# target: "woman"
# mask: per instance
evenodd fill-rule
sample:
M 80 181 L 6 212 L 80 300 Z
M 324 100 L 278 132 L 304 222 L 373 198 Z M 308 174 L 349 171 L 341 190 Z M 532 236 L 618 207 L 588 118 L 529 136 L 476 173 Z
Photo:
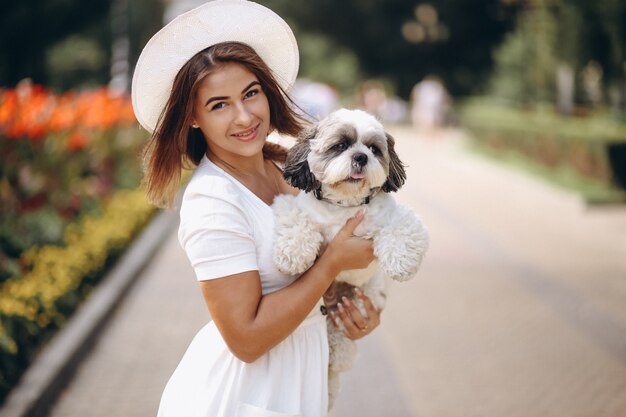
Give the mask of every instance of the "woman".
M 181 167 L 188 162 L 196 167 L 181 202 L 179 239 L 195 270 L 212 321 L 198 332 L 164 390 L 158 416 L 326 416 L 328 407 L 327 388 L 328 347 L 321 299 L 340 271 L 366 267 L 373 259 L 372 242 L 352 236 L 352 232 L 362 219 L 362 214 L 348 221 L 311 268 L 299 277 L 282 275 L 272 264 L 272 200 L 280 193 L 298 193 L 285 182 L 276 163 L 284 160 L 285 152 L 265 141 L 272 130 L 295 136 L 303 126 L 284 92 L 296 79 L 298 54 L 291 30 L 280 17 L 261 5 L 241 0 L 215 0 L 178 17 L 154 36 L 144 49 L 137 64 L 133 81 L 133 105 L 139 122 L 154 134 L 145 154 L 147 195 L 159 206 L 170 206 L 179 184 Z M 379 313 L 361 293 L 369 314 L 362 316 L 346 298 L 335 319 L 343 321 L 348 336 L 355 340 L 367 334 L 379 324 Z

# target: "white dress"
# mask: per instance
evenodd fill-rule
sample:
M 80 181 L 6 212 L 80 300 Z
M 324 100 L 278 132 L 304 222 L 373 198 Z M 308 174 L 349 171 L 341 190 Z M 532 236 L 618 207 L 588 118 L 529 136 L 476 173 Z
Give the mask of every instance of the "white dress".
M 254 362 L 249 364 L 239 360 L 230 352 L 214 323 L 210 322 L 198 332 L 166 386 L 161 399 L 158 417 L 321 417 L 327 415 L 328 401 L 327 381 L 328 363 L 328 345 L 325 319 L 320 311 L 321 299 L 305 320 L 292 334 Z M 291 283 L 296 277 L 281 274 L 272 263 L 273 214 L 271 208 L 239 182 L 205 157 L 198 166 L 184 194 L 180 215 L 179 239 L 189 258 L 199 280 L 207 280 L 252 270 L 259 270 L 263 294 L 271 293 Z

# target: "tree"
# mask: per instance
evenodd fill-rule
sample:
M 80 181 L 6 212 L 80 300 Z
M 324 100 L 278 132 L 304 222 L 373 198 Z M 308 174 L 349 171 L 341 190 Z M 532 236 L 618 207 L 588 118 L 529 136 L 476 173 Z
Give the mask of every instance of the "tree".
M 111 0 L 91 0 L 87 1 L 77 0 L 11 0 L 0 2 L 0 68 L 0 85 L 15 85 L 21 78 L 29 77 L 40 83 L 47 83 L 48 79 L 45 63 L 46 50 L 57 42 L 70 34 L 75 33 L 95 25 L 106 23 L 109 8 Z
M 491 92 L 495 95 L 527 105 L 531 103 L 553 101 L 555 97 L 555 86 L 557 70 L 560 61 L 558 49 L 559 41 L 559 27 L 555 10 L 548 0 L 529 0 L 518 14 L 516 28 L 507 34 L 503 41 L 494 51 L 495 68 L 491 80 Z M 572 54 L 571 49 L 566 46 L 567 56 Z M 562 21 L 561 26 L 567 26 Z M 567 62 L 571 63 L 571 56 Z
M 622 0 L 598 0 L 591 2 L 583 0 L 562 0 L 577 7 L 585 18 L 582 28 L 585 32 L 586 47 L 584 49 L 584 62 L 593 61 L 598 62 L 602 68 L 603 86 L 608 93 L 607 103 L 614 108 L 618 116 L 624 117 L 626 110 L 626 3 Z
M 391 80 L 401 95 L 407 98 L 413 85 L 430 72 L 439 74 L 453 93 L 466 94 L 475 90 L 484 83 L 492 64 L 491 50 L 512 25 L 515 7 L 504 5 L 498 0 L 426 0 L 423 4 L 418 0 L 318 0 L 314 1 L 280 0 L 266 0 L 262 2 L 283 16 L 299 30 L 316 32 L 327 36 L 343 47 L 351 49 L 358 57 L 362 72 L 371 77 L 379 77 Z M 420 5 L 431 5 L 441 29 L 441 37 L 433 38 L 429 31 L 422 40 L 410 37 L 403 29 L 412 22 L 417 24 L 416 7 Z
M 561 89 L 569 82 L 576 91 L 576 101 L 578 105 L 610 104 L 619 112 L 623 112 L 626 90 L 625 73 L 626 3 L 619 0 L 601 0 L 590 2 L 583 0 L 517 0 L 521 8 L 515 29 L 506 36 L 504 41 L 495 51 L 495 69 L 491 85 L 493 94 L 528 105 L 540 101 L 553 101 L 557 91 L 554 81 L 558 78 L 571 80 L 560 85 Z M 559 106 L 564 113 L 569 113 L 563 102 L 559 101 Z

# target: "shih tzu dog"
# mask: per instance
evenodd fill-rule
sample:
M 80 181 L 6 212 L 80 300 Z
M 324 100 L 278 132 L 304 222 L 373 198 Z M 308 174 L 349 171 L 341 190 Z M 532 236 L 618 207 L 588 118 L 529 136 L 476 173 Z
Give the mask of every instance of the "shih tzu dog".
M 410 208 L 397 204 L 389 193 L 398 190 L 406 179 L 404 168 L 394 149 L 394 140 L 374 117 L 363 111 L 340 109 L 323 119 L 292 147 L 288 154 L 283 173 L 287 182 L 303 191 L 298 196 L 282 195 L 276 198 L 273 205 L 275 224 L 274 261 L 280 271 L 290 274 L 301 274 L 313 264 L 320 252 L 350 218 L 365 208 L 365 218 L 355 230 L 354 235 L 373 239 L 375 259 L 366 269 L 344 271 L 336 279 L 333 290 L 325 295 L 326 307 L 332 309 L 345 296 L 352 298 L 354 287 L 359 287 L 379 310 L 385 303 L 385 280 L 406 281 L 416 274 L 428 245 L 428 234 L 421 220 Z M 339 373 L 351 369 L 356 355 L 356 344 L 345 336 L 343 327 L 333 325 L 328 316 L 329 362 L 329 396 L 331 407 L 339 389 Z M 363 306 L 355 302 L 364 315 Z

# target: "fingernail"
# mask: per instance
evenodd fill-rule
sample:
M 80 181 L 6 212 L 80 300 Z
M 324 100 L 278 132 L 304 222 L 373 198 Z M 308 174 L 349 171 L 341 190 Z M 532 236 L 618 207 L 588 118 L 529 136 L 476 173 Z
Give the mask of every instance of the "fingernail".
M 350 304 L 350 300 L 347 297 L 343 296 L 342 299 L 343 302 L 346 306 L 347 308 Z
M 340 303 L 338 303 L 337 306 L 339 311 L 343 311 L 343 305 Z
M 354 289 L 355 294 L 359 296 L 362 296 L 363 294 L 362 290 L 360 288 L 356 287 Z

